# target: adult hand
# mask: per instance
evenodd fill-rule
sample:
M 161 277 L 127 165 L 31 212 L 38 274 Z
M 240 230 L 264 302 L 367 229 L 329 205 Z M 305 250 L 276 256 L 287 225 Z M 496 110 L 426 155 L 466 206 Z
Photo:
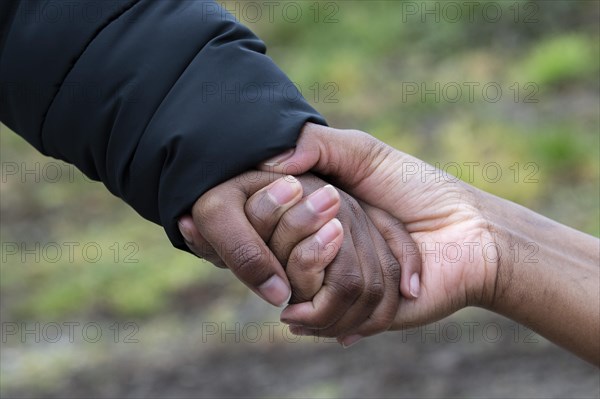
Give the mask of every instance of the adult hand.
M 404 328 L 424 324 L 441 318 L 467 305 L 477 305 L 506 316 L 533 329 L 544 336 L 600 367 L 600 292 L 598 284 L 600 277 L 600 240 L 544 217 L 528 209 L 477 189 L 419 160 L 394 149 L 364 133 L 356 131 L 343 131 L 308 124 L 299 140 L 297 149 L 263 165 L 263 169 L 299 173 L 311 169 L 332 178 L 353 195 L 389 212 L 403 222 L 420 248 L 423 261 L 422 280 L 422 295 L 414 301 L 402 301 L 392 328 Z M 387 222 L 368 210 L 371 219 L 381 232 Z M 518 255 L 518 249 L 529 250 L 526 256 Z
M 348 193 L 372 206 L 366 210 L 379 232 L 393 227 L 383 210 L 404 224 L 416 243 L 418 248 L 404 248 L 405 253 L 420 249 L 422 258 L 421 293 L 417 300 L 401 300 L 392 329 L 418 326 L 442 318 L 467 305 L 485 306 L 492 300 L 498 266 L 498 254 L 493 235 L 485 218 L 479 208 L 473 188 L 415 158 L 394 149 L 365 133 L 357 131 L 344 131 L 307 123 L 300 137 L 297 148 L 259 166 L 266 171 L 297 175 L 310 170 L 325 176 Z M 397 256 L 403 251 L 394 240 L 388 240 L 390 247 Z M 361 337 L 346 338 L 354 342 Z

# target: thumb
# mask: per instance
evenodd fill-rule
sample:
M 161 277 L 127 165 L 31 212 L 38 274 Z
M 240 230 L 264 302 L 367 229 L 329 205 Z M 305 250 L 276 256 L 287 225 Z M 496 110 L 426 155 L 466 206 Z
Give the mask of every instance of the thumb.
M 271 176 L 263 173 L 256 176 L 254 172 L 249 172 L 209 190 L 197 200 L 192 209 L 193 221 L 201 235 L 214 250 L 216 254 L 235 275 L 240 280 L 261 297 L 275 306 L 283 306 L 287 304 L 291 295 L 291 290 L 284 269 L 251 224 L 245 213 L 245 205 L 247 201 L 255 192 L 271 183 Z
M 317 165 L 322 163 L 320 159 L 328 156 L 328 150 L 320 148 L 325 142 L 325 132 L 322 132 L 323 126 L 310 123 L 306 123 L 303 128 L 298 139 L 296 148 L 290 149 L 276 156 L 265 161 L 258 166 L 259 170 L 279 173 L 283 170 L 289 170 L 289 175 L 300 175 L 307 172 Z
M 297 143 L 297 147 L 264 162 L 258 166 L 260 170 L 279 173 L 287 175 L 299 175 L 310 170 L 328 177 L 327 180 L 368 202 L 376 201 L 380 194 L 373 187 L 385 188 L 385 179 L 389 177 L 385 171 L 391 168 L 380 167 L 397 160 L 400 153 L 367 133 L 355 130 L 341 130 L 314 124 L 308 123 L 304 126 Z M 369 182 L 365 184 L 367 178 Z

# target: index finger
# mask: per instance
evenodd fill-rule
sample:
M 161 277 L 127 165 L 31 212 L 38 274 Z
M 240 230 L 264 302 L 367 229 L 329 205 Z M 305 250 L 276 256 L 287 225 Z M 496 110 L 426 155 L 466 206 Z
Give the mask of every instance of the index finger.
M 241 175 L 235 180 L 231 180 L 216 187 L 206 193 L 196 201 L 192 210 L 193 220 L 203 237 L 208 241 L 231 271 L 245 284 L 253 291 L 268 302 L 276 306 L 283 306 L 288 302 L 291 295 L 289 283 L 283 268 L 247 219 L 244 209 L 245 204 L 248 198 L 257 191 L 282 176 L 259 172 L 255 173 Z

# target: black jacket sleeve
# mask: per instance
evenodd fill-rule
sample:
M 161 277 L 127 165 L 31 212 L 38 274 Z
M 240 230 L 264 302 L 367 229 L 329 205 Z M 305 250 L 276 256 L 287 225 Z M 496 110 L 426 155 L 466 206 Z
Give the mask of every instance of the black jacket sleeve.
M 307 104 L 295 87 L 267 56 L 262 42 L 214 2 L 197 0 L 118 0 L 75 2 L 71 0 L 37 1 L 3 1 L 0 7 L 0 46 L 0 120 L 45 154 L 74 164 L 91 178 L 101 180 L 112 193 L 122 198 L 144 217 L 163 226 L 175 247 L 186 249 L 177 227 L 177 218 L 189 211 L 196 199 L 209 189 L 294 145 L 303 124 L 308 121 L 325 124 L 323 118 Z

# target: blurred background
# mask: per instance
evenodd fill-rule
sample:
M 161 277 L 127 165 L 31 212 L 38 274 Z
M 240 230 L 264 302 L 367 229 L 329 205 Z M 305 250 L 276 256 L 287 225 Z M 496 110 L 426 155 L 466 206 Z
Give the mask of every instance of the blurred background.
M 2 125 L 0 136 L 2 179 L 0 185 L 1 245 L 0 320 L 2 324 L 0 391 L 3 397 L 335 397 L 600 397 L 600 377 L 598 370 L 513 322 L 477 309 L 467 309 L 427 328 L 383 334 L 345 350 L 332 340 L 293 337 L 278 320 L 279 311 L 260 301 L 227 272 L 172 248 L 161 228 L 141 219 L 127 206 L 69 165 L 42 156 Z M 269 53 L 333 127 L 362 129 L 479 187 L 519 203 L 570 226 L 596 236 L 600 234 L 600 196 L 599 1 L 412 2 L 390 1 L 334 1 L 246 2 L 225 2 L 226 8 L 267 42 Z

